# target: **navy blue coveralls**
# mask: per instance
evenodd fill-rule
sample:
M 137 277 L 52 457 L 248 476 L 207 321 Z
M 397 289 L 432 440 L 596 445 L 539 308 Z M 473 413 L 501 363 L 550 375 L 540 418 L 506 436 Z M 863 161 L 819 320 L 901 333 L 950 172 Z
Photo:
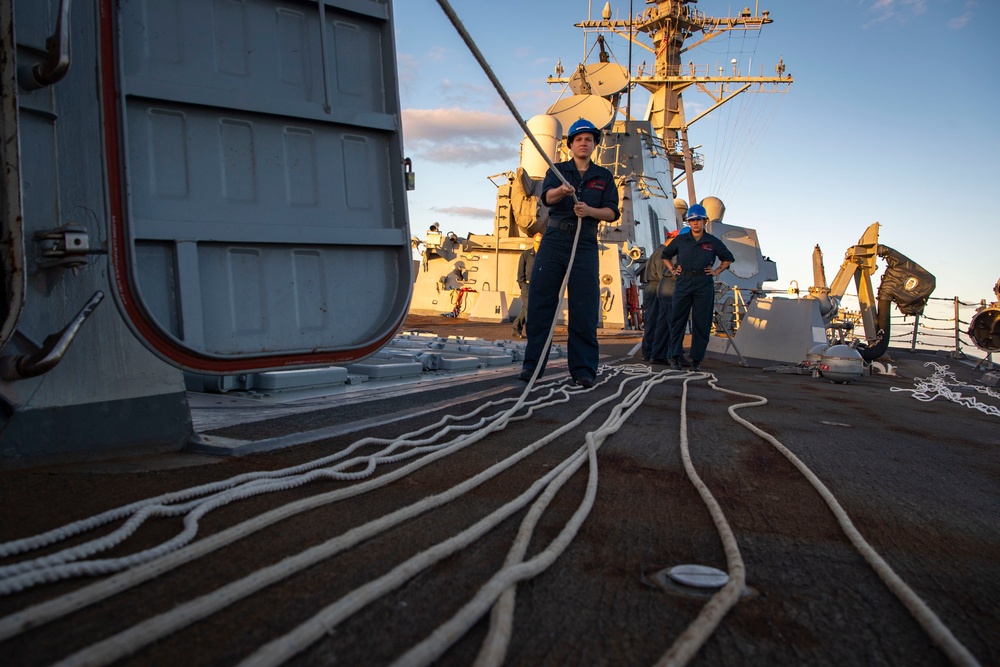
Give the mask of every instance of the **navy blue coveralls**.
M 682 271 L 677 277 L 673 298 L 670 328 L 670 345 L 669 352 L 672 358 L 680 357 L 683 349 L 683 339 L 687 320 L 690 313 L 692 325 L 692 340 L 690 357 L 693 362 L 703 361 L 711 327 L 714 304 L 714 277 L 705 273 L 705 269 L 713 266 L 716 260 L 732 262 L 736 259 L 722 241 L 706 232 L 696 241 L 691 233 L 680 234 L 664 251 L 662 256 L 667 259 L 676 257 Z
M 549 221 L 536 255 L 531 275 L 526 329 L 528 341 L 525 351 L 523 369 L 533 369 L 541 363 L 540 378 L 544 370 L 549 350 L 543 349 L 552 322 L 561 299 L 560 288 L 568 265 L 578 220 L 572 197 L 567 196 L 549 208 Z M 568 364 L 570 373 L 574 378 L 584 376 L 596 378 L 599 355 L 597 332 L 600 315 L 599 259 L 597 239 L 598 219 L 586 216 L 583 221 L 573 265 L 568 282 Z M 611 208 L 619 218 L 618 191 L 612 174 L 608 169 L 592 163 L 584 174 L 580 175 L 573 160 L 554 164 L 576 191 L 576 199 L 594 208 Z M 542 186 L 542 202 L 549 190 L 561 186 L 563 182 L 549 169 Z

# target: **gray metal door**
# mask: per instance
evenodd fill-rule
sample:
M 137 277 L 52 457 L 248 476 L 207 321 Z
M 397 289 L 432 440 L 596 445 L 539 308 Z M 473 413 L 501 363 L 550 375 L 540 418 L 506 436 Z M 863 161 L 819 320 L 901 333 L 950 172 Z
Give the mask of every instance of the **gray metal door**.
M 112 261 L 121 304 L 133 327 L 158 353 L 184 368 L 214 372 L 350 360 L 372 352 L 392 336 L 405 315 L 412 280 L 391 11 L 388 0 L 122 0 L 105 2 L 104 31 L 113 31 L 117 40 L 102 61 L 112 218 Z

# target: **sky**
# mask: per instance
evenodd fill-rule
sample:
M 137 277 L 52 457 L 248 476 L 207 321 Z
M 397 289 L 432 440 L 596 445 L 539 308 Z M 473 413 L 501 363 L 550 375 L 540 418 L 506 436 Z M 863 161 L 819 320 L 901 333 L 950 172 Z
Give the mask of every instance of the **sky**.
M 706 168 L 695 176 L 698 197 L 719 196 L 726 205 L 725 223 L 756 228 L 763 254 L 777 262 L 779 279 L 764 288 L 784 290 L 795 280 L 802 289 L 812 284 L 812 249 L 818 244 L 823 252 L 827 280 L 832 282 L 847 252 L 872 222 L 880 222 L 880 243 L 898 251 L 937 276 L 935 297 L 994 302 L 993 288 L 1000 276 L 1000 115 L 1000 45 L 995 26 L 1000 25 L 1000 3 L 992 0 L 746 0 L 742 3 L 702 0 L 695 7 L 712 17 L 735 16 L 746 5 L 769 11 L 774 22 L 760 31 L 722 36 L 684 55 L 697 65 L 726 66 L 736 57 L 740 71 L 771 74 L 780 57 L 795 80 L 786 93 L 742 95 L 690 126 L 690 140 L 705 157 Z M 517 168 L 522 131 L 436 0 L 397 0 L 393 3 L 405 154 L 413 161 L 417 189 L 407 194 L 411 232 L 420 238 L 432 222 L 459 235 L 492 233 L 496 188 L 487 177 Z M 545 83 L 559 60 L 570 73 L 593 45 L 573 23 L 600 15 L 605 0 L 449 0 L 524 120 L 545 112 L 561 92 Z M 686 93 L 685 102 L 688 119 L 711 104 L 708 96 Z M 610 43 L 613 58 L 627 66 L 630 50 L 620 38 Z M 629 0 L 611 2 L 614 17 L 627 18 Z M 633 98 L 632 115 L 643 116 L 645 102 L 638 91 Z M 633 49 L 633 65 L 652 59 Z M 636 14 L 647 7 L 643 0 L 631 0 Z M 677 196 L 688 198 L 683 184 Z

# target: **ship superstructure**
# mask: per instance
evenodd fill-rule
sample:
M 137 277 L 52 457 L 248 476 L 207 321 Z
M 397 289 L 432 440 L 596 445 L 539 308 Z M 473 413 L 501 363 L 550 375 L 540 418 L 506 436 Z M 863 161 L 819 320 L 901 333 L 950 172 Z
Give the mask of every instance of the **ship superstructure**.
M 624 19 L 613 18 L 609 2 L 600 17 L 575 24 L 586 33 L 591 57 L 567 73 L 560 60 L 548 82 L 562 93 L 544 114 L 532 118 L 527 125 L 552 161 L 566 159 L 562 134 L 577 118 L 586 118 L 605 131 L 594 160 L 613 171 L 620 191 L 621 219 L 600 225 L 602 312 L 604 328 L 625 328 L 636 323 L 629 310 L 635 307 L 639 273 L 646 259 L 672 229 L 680 229 L 689 201 L 697 202 L 694 174 L 704 167 L 704 157 L 690 144 L 688 131 L 692 124 L 744 92 L 785 92 L 793 81 L 782 60 L 775 64 L 773 75 L 743 73 L 735 61 L 726 68 L 695 62 L 690 50 L 728 32 L 759 29 L 772 22 L 769 12 L 744 8 L 737 16 L 713 17 L 695 8 L 690 0 L 649 1 L 646 10 Z M 516 314 L 520 308 L 516 271 L 519 253 L 530 245 L 530 235 L 545 229 L 548 211 L 539 202 L 540 189 L 548 164 L 526 138 L 522 143 L 520 164 L 515 170 L 490 177 L 498 187 L 493 234 L 462 237 L 433 228 L 417 246 L 420 258 L 409 312 L 423 314 L 468 315 L 475 319 L 500 321 Z M 702 199 L 710 215 L 709 231 L 725 241 L 738 260 L 719 277 L 721 299 L 731 308 L 777 277 L 776 265 L 762 255 L 755 230 L 722 222 L 726 207 L 716 196 Z M 684 93 L 693 90 L 709 96 L 710 105 L 689 119 L 685 112 Z M 610 48 L 615 38 L 625 39 L 628 66 Z M 634 49 L 642 50 L 653 62 L 632 66 Z M 632 110 L 641 95 L 648 98 L 642 120 Z M 687 201 L 676 196 L 681 185 L 686 189 Z

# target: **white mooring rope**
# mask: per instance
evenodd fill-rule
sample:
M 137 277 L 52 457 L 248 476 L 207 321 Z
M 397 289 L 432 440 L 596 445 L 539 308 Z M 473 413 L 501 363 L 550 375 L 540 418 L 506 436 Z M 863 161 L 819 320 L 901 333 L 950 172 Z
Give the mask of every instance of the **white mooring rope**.
M 972 385 L 958 380 L 954 372 L 949 371 L 949 366 L 938 364 L 934 362 L 925 362 L 924 367 L 933 366 L 935 370 L 933 374 L 926 378 L 914 378 L 916 388 L 912 389 L 897 387 L 889 387 L 891 392 L 910 392 L 915 399 L 926 402 L 941 398 L 995 417 L 1000 417 L 1000 410 L 995 406 L 977 401 L 975 397 L 952 389 L 953 386 L 962 389 L 970 389 L 993 398 L 1000 398 L 1000 392 L 995 391 L 988 387 Z
M 716 386 L 717 381 L 714 377 L 709 383 L 715 390 L 733 395 L 756 399 L 753 403 L 738 404 L 730 407 L 729 412 L 732 418 L 769 443 L 778 451 L 808 480 L 828 506 L 850 542 L 924 629 L 937 646 L 946 654 L 953 664 L 965 667 L 979 666 L 978 661 L 916 593 L 901 579 L 889 565 L 867 542 L 856 528 L 846 512 L 826 486 L 803 462 L 774 437 L 736 414 L 736 410 L 746 407 L 766 404 L 767 399 L 761 396 L 726 389 Z

